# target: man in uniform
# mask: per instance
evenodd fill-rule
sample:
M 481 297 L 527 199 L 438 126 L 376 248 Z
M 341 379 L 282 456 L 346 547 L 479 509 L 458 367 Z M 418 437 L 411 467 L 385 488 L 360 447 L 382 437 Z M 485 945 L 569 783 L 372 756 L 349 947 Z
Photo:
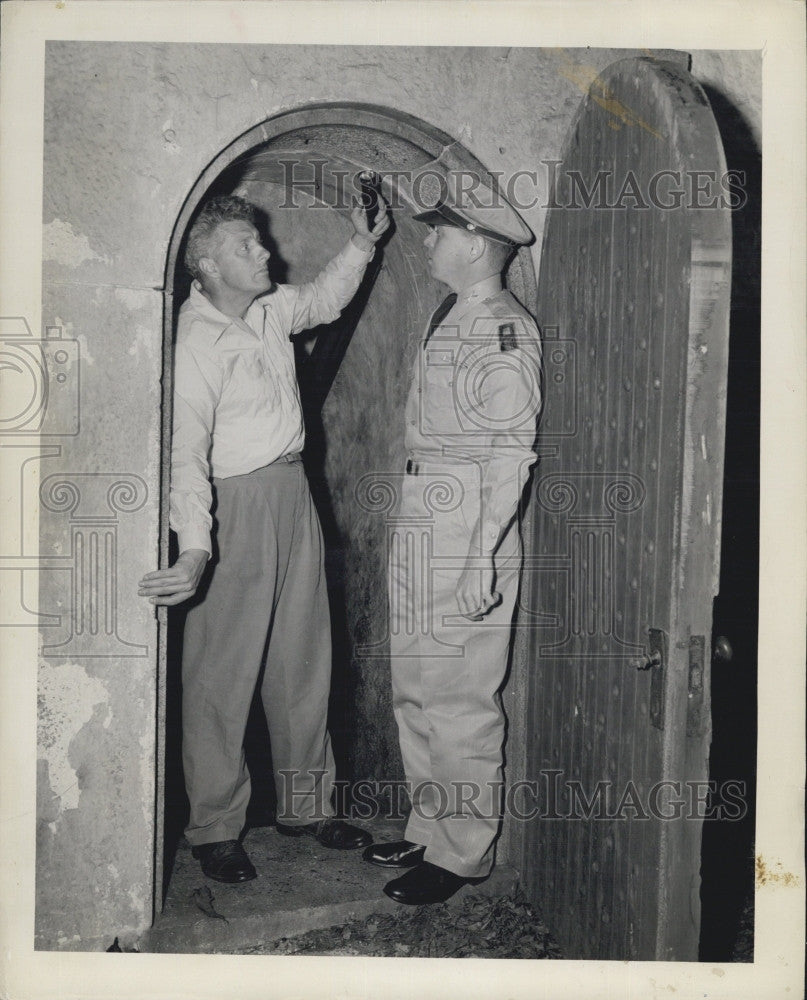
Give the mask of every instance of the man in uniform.
M 326 723 L 331 667 L 331 637 L 321 531 L 300 458 L 305 438 L 291 336 L 313 326 L 333 321 L 356 292 L 376 244 L 390 223 L 382 200 L 370 229 L 365 210 L 357 205 L 351 215 L 353 232 L 347 245 L 310 284 L 273 286 L 268 270 L 269 252 L 261 245 L 252 206 L 239 197 L 219 197 L 206 203 L 189 232 L 184 262 L 196 280 L 179 316 L 176 349 L 170 512 L 181 555 L 172 567 L 145 575 L 138 591 L 156 604 L 174 605 L 194 595 L 215 545 L 217 557 L 204 598 L 188 611 L 183 646 L 183 765 L 191 812 L 185 834 L 206 876 L 224 882 L 244 882 L 257 875 L 239 839 L 251 790 L 242 746 L 250 704 L 263 661 L 265 668 L 261 691 L 270 734 L 278 800 L 278 831 L 290 836 L 310 835 L 329 848 L 352 849 L 370 844 L 369 834 L 334 818 L 331 798 L 335 767 Z M 212 477 L 216 495 L 216 531 L 212 532 Z
M 406 409 L 405 443 L 408 454 L 395 521 L 399 540 L 391 546 L 389 566 L 391 658 L 393 706 L 412 806 L 403 841 L 370 845 L 363 858 L 381 867 L 410 869 L 386 885 L 384 893 L 403 904 L 442 903 L 467 882 L 486 877 L 491 870 L 501 814 L 504 715 L 499 694 L 505 676 L 521 562 L 518 505 L 535 453 L 536 424 L 541 402 L 541 352 L 538 328 L 528 313 L 502 285 L 502 272 L 517 246 L 531 241 L 531 231 L 498 192 L 488 188 L 464 197 L 455 193 L 415 219 L 431 226 L 425 241 L 431 275 L 453 290 L 434 313 L 418 351 Z

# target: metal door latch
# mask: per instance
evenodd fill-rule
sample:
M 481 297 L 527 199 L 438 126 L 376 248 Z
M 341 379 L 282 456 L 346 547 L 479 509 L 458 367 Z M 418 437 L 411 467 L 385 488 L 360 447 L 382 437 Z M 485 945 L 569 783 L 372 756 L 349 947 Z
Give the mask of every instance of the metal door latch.
M 704 720 L 703 715 L 706 657 L 706 644 L 704 635 L 692 635 L 689 642 L 688 696 L 687 705 L 687 736 L 698 736 L 702 734 Z
M 651 628 L 647 630 L 649 651 L 644 658 L 630 661 L 630 665 L 641 672 L 651 672 L 651 677 L 649 701 L 649 711 L 651 723 L 659 729 L 664 729 L 664 676 L 667 659 L 668 637 L 664 630 Z
M 664 692 L 665 672 L 667 660 L 668 636 L 663 630 L 651 628 L 648 632 L 649 652 L 648 661 L 644 669 L 651 670 L 651 679 L 649 701 L 649 713 L 651 724 L 660 730 L 664 730 L 665 712 Z

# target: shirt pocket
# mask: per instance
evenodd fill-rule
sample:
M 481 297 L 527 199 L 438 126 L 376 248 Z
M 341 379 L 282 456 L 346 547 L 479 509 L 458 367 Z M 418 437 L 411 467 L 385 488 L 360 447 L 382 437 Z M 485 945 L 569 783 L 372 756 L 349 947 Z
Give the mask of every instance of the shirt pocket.
M 455 383 L 457 375 L 457 346 L 449 346 L 427 345 L 424 351 L 420 401 L 422 412 L 421 424 L 425 433 L 434 435 L 455 434 L 459 428 L 455 403 Z

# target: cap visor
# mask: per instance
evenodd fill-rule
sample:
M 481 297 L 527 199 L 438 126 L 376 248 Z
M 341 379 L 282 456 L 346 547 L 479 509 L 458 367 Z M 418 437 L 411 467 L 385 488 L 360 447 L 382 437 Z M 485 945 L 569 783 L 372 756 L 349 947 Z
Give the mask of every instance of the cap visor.
M 452 225 L 438 210 L 431 210 L 429 211 L 420 213 L 412 216 L 413 221 L 420 222 L 430 225 Z

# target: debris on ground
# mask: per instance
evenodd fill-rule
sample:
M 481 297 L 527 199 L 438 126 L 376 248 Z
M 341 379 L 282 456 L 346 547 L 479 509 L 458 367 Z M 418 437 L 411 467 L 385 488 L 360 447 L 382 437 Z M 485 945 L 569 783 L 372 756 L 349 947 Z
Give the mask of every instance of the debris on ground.
M 563 956 L 546 926 L 520 891 L 513 895 L 496 897 L 467 895 L 460 904 L 404 907 L 394 914 L 377 913 L 341 925 L 230 952 L 234 954 L 328 955 L 335 956 L 536 959 L 558 959 Z
M 133 953 L 139 953 L 139 949 L 137 946 L 129 947 L 121 947 L 118 936 L 116 936 L 113 942 L 106 950 L 107 953 L 122 953 L 126 952 Z
M 218 912 L 215 908 L 214 903 L 214 898 L 210 889 L 207 885 L 194 889 L 191 899 L 200 910 L 208 916 L 229 923 L 226 917 Z

